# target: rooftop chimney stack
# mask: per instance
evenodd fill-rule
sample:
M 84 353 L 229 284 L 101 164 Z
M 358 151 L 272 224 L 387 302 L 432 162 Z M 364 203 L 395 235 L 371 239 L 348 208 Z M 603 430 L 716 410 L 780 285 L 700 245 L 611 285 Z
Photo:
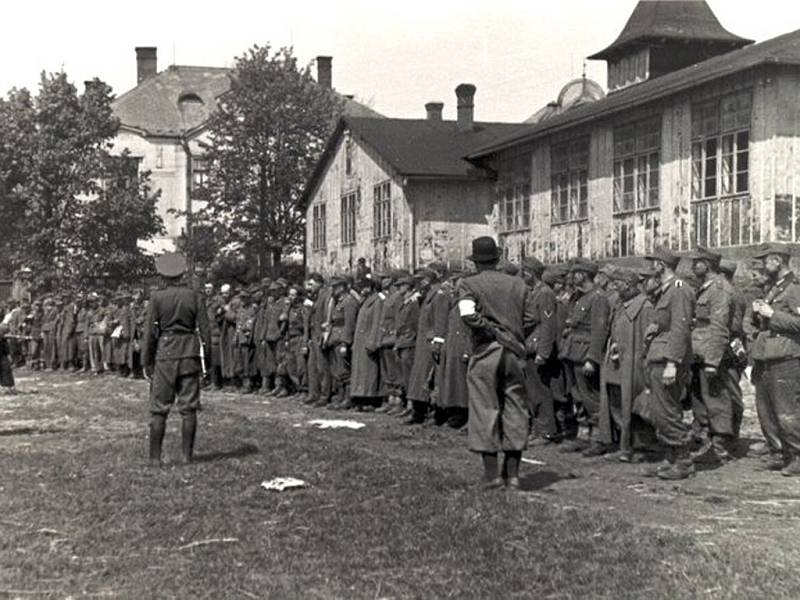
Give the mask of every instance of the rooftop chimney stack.
M 328 89 L 332 89 L 332 57 L 328 56 L 319 56 L 316 58 L 317 68 L 317 82 L 320 86 Z
M 462 132 L 466 131 L 470 131 L 474 129 L 474 96 L 477 89 L 473 84 L 463 83 L 456 87 L 457 105 L 457 122 L 458 130 Z
M 157 47 L 135 47 L 137 59 L 137 85 L 142 83 L 145 80 L 156 75 L 158 71 L 157 66 Z
M 444 104 L 440 102 L 430 102 L 425 105 L 427 116 L 427 120 L 434 121 L 442 121 L 442 117 Z

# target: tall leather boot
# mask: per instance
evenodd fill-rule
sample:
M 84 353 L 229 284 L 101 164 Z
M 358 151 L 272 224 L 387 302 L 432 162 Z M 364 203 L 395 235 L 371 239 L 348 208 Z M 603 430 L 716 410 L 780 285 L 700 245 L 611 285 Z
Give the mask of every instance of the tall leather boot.
M 196 431 L 197 421 L 196 413 L 192 413 L 183 416 L 182 421 L 182 457 L 184 465 L 192 462 L 193 456 L 193 451 Z
M 162 451 L 162 445 L 165 433 L 166 425 L 166 416 L 162 415 L 152 415 L 150 424 L 149 451 L 149 466 L 158 467 L 162 465 L 161 457 Z

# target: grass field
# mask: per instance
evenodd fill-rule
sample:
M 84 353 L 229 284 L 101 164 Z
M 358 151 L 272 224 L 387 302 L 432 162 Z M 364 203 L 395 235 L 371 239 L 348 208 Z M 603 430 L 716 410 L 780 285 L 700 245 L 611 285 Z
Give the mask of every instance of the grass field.
M 642 477 L 640 467 L 561 455 L 551 450 L 525 454 L 544 464 L 523 464 L 523 493 L 483 492 L 477 486 L 481 465 L 465 450 L 466 436 L 443 427 L 406 427 L 390 417 L 370 414 L 347 414 L 367 425 L 361 430 L 317 430 L 307 420 L 330 417 L 332 413 L 305 408 L 292 401 L 217 393 L 205 395 L 197 449 L 199 462 L 187 467 L 178 467 L 179 419 L 171 416 L 166 449 L 167 467 L 159 471 L 146 468 L 146 384 L 123 380 L 21 372 L 20 389 L 35 392 L 0 399 L 0 454 L 3 466 L 0 499 L 0 597 L 361 598 L 800 598 L 800 483 L 760 470 L 758 460 L 746 458 L 676 485 Z M 262 490 L 259 483 L 278 475 L 306 479 L 309 487 L 280 493 Z

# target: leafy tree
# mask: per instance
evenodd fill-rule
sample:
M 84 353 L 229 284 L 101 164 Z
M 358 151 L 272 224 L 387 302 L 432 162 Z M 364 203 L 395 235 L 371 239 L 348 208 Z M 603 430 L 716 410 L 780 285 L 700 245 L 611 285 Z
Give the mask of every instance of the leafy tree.
M 153 260 L 137 247 L 138 240 L 147 240 L 162 232 L 163 224 L 155 209 L 161 192 L 152 193 L 149 172 L 138 173 L 138 163 L 127 151 L 120 156 L 103 155 L 100 162 L 101 170 L 97 179 L 92 181 L 92 195 L 81 199 L 81 208 L 76 230 L 72 259 L 70 263 L 72 273 L 82 278 L 102 279 L 114 284 L 141 279 L 153 273 Z
M 239 247 L 245 255 L 256 259 L 259 276 L 265 276 L 271 264 L 278 265 L 284 253 L 299 249 L 303 242 L 304 212 L 300 203 L 302 189 L 320 155 L 342 106 L 334 93 L 314 83 L 308 68 L 300 69 L 290 48 L 283 48 L 273 53 L 269 46 L 255 46 L 237 58 L 230 91 L 224 95 L 209 124 L 209 138 L 205 158 L 209 163 L 208 200 L 206 208 L 197 215 L 199 222 L 217 223 L 224 234 L 221 244 Z
M 131 157 L 111 158 L 110 151 L 120 123 L 113 117 L 111 88 L 97 79 L 88 83 L 83 94 L 79 94 L 64 73 L 48 74 L 42 73 L 38 95 L 34 98 L 25 90 L 12 90 L 0 104 L 0 231 L 4 245 L 0 249 L 14 266 L 26 266 L 31 268 L 34 286 L 40 288 L 54 288 L 66 278 L 80 279 L 97 275 L 134 274 L 142 271 L 148 261 L 133 239 L 147 239 L 160 231 L 162 226 L 155 209 L 156 196 L 150 191 L 147 173 L 140 177 L 130 169 Z

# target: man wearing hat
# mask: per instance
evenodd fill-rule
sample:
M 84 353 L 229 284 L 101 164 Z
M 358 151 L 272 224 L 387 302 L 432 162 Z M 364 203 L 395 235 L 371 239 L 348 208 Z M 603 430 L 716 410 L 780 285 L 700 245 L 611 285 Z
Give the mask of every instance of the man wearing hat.
M 528 411 L 526 399 L 524 370 L 526 357 L 525 339 L 534 327 L 533 308 L 529 291 L 522 278 L 510 276 L 497 270 L 500 252 L 494 239 L 488 236 L 473 239 L 471 259 L 479 272 L 460 281 L 459 306 L 460 316 L 471 329 L 472 347 L 467 373 L 467 386 L 469 398 L 468 438 L 470 450 L 481 454 L 484 468 L 486 489 L 495 489 L 506 485 L 513 489 L 519 489 L 518 473 L 522 452 L 526 446 L 528 431 Z M 503 468 L 499 469 L 498 452 L 504 452 Z
M 647 364 L 647 385 L 650 390 L 646 414 L 658 437 L 668 447 L 667 462 L 656 473 L 658 477 L 669 480 L 682 479 L 694 474 L 694 467 L 689 454 L 688 444 L 691 438 L 690 428 L 683 420 L 682 398 L 687 380 L 691 358 L 691 331 L 695 301 L 693 289 L 675 274 L 680 257 L 667 248 L 660 248 L 646 258 L 652 262 L 660 283 L 654 294 L 654 321 L 648 328 L 647 336 L 649 343 L 646 360 Z
M 349 280 L 343 276 L 334 276 L 331 281 L 333 303 L 326 346 L 330 352 L 331 370 L 333 382 L 333 393 L 332 404 L 327 408 L 335 410 L 346 410 L 353 407 L 350 396 L 351 359 L 357 315 L 359 308 L 358 304 L 354 298 L 349 292 Z
M 380 357 L 379 348 L 381 315 L 385 296 L 381 292 L 381 279 L 368 272 L 356 284 L 363 301 L 359 309 L 355 327 L 352 355 L 351 396 L 360 410 L 374 408 L 381 397 Z
M 403 276 L 399 277 L 396 284 L 401 300 L 397 309 L 397 314 L 394 325 L 396 333 L 396 338 L 394 347 L 397 357 L 399 373 L 398 378 L 397 392 L 400 399 L 395 409 L 388 414 L 403 416 L 410 414 L 411 410 L 405 406 L 410 379 L 414 364 L 414 357 L 419 319 L 420 302 L 418 292 L 414 289 L 415 281 L 408 273 Z
M 131 297 L 129 293 L 125 291 L 119 291 L 115 297 L 116 306 L 110 313 L 110 321 L 112 352 L 113 363 L 119 375 L 126 378 L 129 374 L 128 363 L 128 352 L 131 336 L 130 325 L 131 321 L 130 306 Z
M 397 270 L 385 274 L 381 281 L 382 308 L 380 314 L 378 343 L 379 347 L 379 357 L 381 388 L 388 400 L 377 412 L 394 412 L 402 403 L 401 372 L 396 351 L 394 349 L 397 339 L 396 321 L 399 309 L 404 297 L 397 282 L 401 278 L 408 276 L 408 273 Z
M 182 418 L 182 456 L 185 463 L 192 461 L 197 422 L 196 412 L 200 406 L 201 353 L 200 344 L 210 348 L 210 335 L 205 304 L 201 295 L 195 293 L 180 280 L 186 272 L 186 259 L 182 253 L 160 255 L 156 261 L 156 270 L 166 281 L 165 288 L 152 293 L 145 323 L 142 352 L 142 360 L 146 374 L 151 380 L 150 392 L 151 410 L 150 437 L 150 462 L 153 467 L 161 464 L 162 445 L 168 414 L 175 403 Z
M 257 311 L 257 306 L 253 303 L 253 290 L 249 289 L 240 290 L 238 307 L 235 314 L 235 327 L 234 340 L 235 366 L 234 370 L 236 382 L 241 382 L 245 393 L 252 393 L 256 390 L 255 347 L 253 334 Z
M 569 377 L 573 385 L 572 394 L 585 413 L 588 436 L 591 445 L 587 447 L 584 440 L 574 440 L 563 447 L 563 451 L 583 451 L 585 456 L 597 456 L 603 454 L 607 448 L 599 440 L 597 428 L 600 404 L 600 374 L 599 369 L 602 362 L 608 334 L 610 314 L 610 306 L 605 291 L 594 284 L 594 278 L 597 272 L 597 264 L 584 259 L 576 259 L 570 268 L 575 288 L 571 309 L 566 323 L 567 328 L 561 353 Z
M 800 405 L 797 400 L 800 388 L 800 282 L 789 267 L 790 256 L 788 246 L 776 243 L 763 244 L 755 257 L 763 261 L 765 275 L 768 281 L 766 294 L 753 302 L 754 321 L 759 330 L 752 348 L 754 364 L 752 379 L 756 387 L 756 407 L 769 454 L 765 457 L 767 468 L 781 471 L 784 476 L 800 476 Z
M 47 297 L 44 302 L 42 324 L 42 360 L 44 368 L 50 370 L 54 370 L 57 366 L 57 332 L 59 316 L 59 310 L 56 306 L 54 297 Z
M 414 362 L 408 382 L 407 399 L 411 401 L 412 412 L 406 424 L 419 424 L 425 421 L 428 412 L 431 407 L 431 393 L 434 387 L 436 363 L 444 345 L 449 301 L 439 282 L 439 271 L 427 268 L 419 270 L 414 276 L 417 291 L 421 300 L 414 355 Z
M 695 421 L 710 438 L 694 456 L 697 460 L 712 450 L 717 460 L 724 463 L 733 459 L 733 451 L 739 432 L 743 411 L 743 406 L 739 381 L 740 375 L 730 348 L 731 333 L 733 321 L 733 300 L 719 275 L 720 255 L 701 247 L 691 256 L 693 260 L 693 272 L 698 283 L 692 334 L 691 397 Z
M 220 346 L 224 316 L 225 311 L 220 299 L 214 293 L 214 285 L 209 282 L 204 284 L 203 291 L 205 298 L 206 313 L 210 331 L 210 342 L 209 353 L 205 357 L 207 374 L 211 384 L 216 391 L 222 389 L 222 373 L 221 350 Z
M 266 342 L 265 362 L 262 372 L 262 391 L 267 395 L 277 395 L 284 396 L 288 394 L 285 367 L 285 350 L 284 329 L 283 325 L 286 321 L 281 319 L 288 307 L 285 289 L 284 280 L 280 278 L 269 286 L 266 309 L 262 316 L 264 320 L 264 331 L 263 338 Z
M 307 365 L 308 377 L 308 397 L 304 403 L 320 407 L 325 406 L 329 403 L 331 395 L 331 378 L 330 365 L 328 361 L 329 353 L 323 351 L 323 324 L 327 322 L 332 312 L 333 303 L 330 287 L 326 285 L 323 276 L 319 273 L 310 273 L 306 281 L 306 305 L 310 304 L 310 310 L 308 319 L 309 353 Z
M 558 329 L 556 295 L 552 288 L 541 280 L 545 270 L 544 264 L 535 257 L 528 257 L 523 264 L 523 272 L 530 291 L 533 308 L 534 329 L 526 339 L 527 358 L 526 373 L 528 379 L 527 396 L 530 411 L 533 421 L 533 435 L 535 443 L 545 444 L 560 441 L 555 415 L 555 403 L 551 387 L 551 383 L 560 376 L 561 368 L 556 347 L 556 337 Z
M 653 318 L 653 306 L 647 295 L 639 289 L 640 275 L 632 269 L 615 268 L 611 276 L 619 293 L 619 304 L 612 317 L 608 342 L 601 371 L 601 385 L 599 427 L 600 441 L 608 447 L 618 443 L 618 453 L 607 458 L 614 457 L 623 462 L 633 462 L 635 448 L 650 445 L 654 442 L 652 431 L 633 411 L 634 401 L 645 388 L 645 375 L 646 331 Z

